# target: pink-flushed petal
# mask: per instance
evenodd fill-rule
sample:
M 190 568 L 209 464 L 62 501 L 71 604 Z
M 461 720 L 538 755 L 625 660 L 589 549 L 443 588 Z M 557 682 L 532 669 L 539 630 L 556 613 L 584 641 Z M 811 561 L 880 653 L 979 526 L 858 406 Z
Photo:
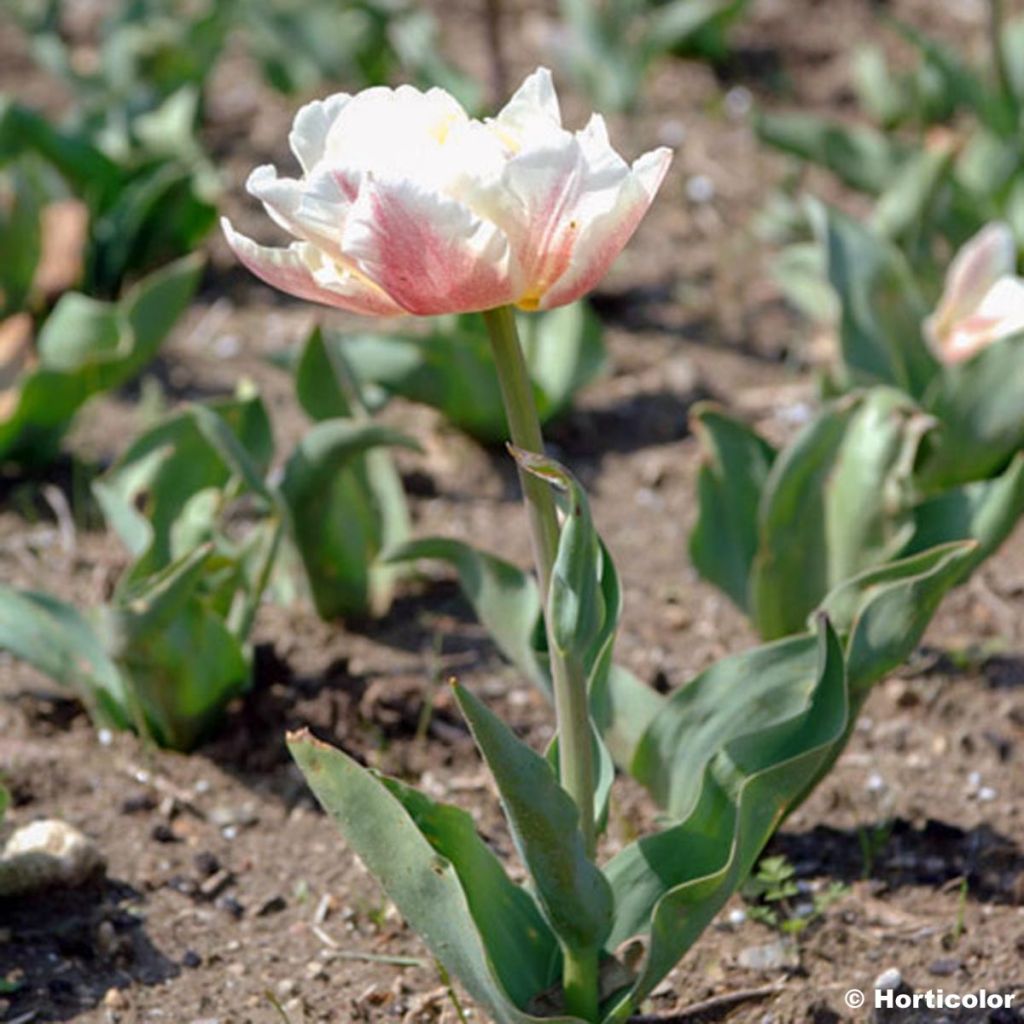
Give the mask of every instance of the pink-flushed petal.
M 934 348 L 941 349 L 960 322 L 973 315 L 993 285 L 1002 278 L 1014 273 L 1016 262 L 1016 243 L 1010 227 L 1002 222 L 993 222 L 984 227 L 961 248 L 953 259 L 947 272 L 943 293 L 934 312 L 925 322 L 924 328 L 926 336 Z
M 423 189 L 406 179 L 382 180 L 368 175 L 346 223 L 342 248 L 358 269 L 409 312 L 420 315 L 478 311 L 514 302 L 521 286 L 521 276 L 505 235 L 493 224 L 478 217 L 464 205 L 442 195 Z
M 995 342 L 1024 332 L 1024 279 L 1007 276 L 996 282 L 984 297 L 973 314 L 956 323 L 953 328 L 944 338 L 941 346 L 936 353 L 941 361 L 949 365 L 966 361 Z
M 570 303 L 592 290 L 603 277 L 635 231 L 654 198 L 665 176 L 672 158 L 672 151 L 663 147 L 646 154 L 633 163 L 631 171 L 615 194 L 615 203 L 595 216 L 585 213 L 580 218 L 577 235 L 572 241 L 572 250 L 567 269 L 539 299 L 535 308 L 531 300 L 525 303 L 524 308 L 550 309 Z
M 236 231 L 227 218 L 222 218 L 221 225 L 227 241 L 238 258 L 252 273 L 270 285 L 296 297 L 367 316 L 392 316 L 405 312 L 371 282 L 331 264 L 313 247 L 305 242 L 294 243 L 286 249 L 262 246 Z
M 253 169 L 246 183 L 247 191 L 262 202 L 269 216 L 280 226 L 301 240 L 307 241 L 323 249 L 334 259 L 345 262 L 340 246 L 345 219 L 351 204 L 332 173 L 318 172 L 300 181 L 278 177 L 275 169 L 268 164 Z
M 304 172 L 309 174 L 324 155 L 327 136 L 335 120 L 352 99 L 349 94 L 338 93 L 321 100 L 315 100 L 300 108 L 295 117 L 289 136 L 290 147 Z

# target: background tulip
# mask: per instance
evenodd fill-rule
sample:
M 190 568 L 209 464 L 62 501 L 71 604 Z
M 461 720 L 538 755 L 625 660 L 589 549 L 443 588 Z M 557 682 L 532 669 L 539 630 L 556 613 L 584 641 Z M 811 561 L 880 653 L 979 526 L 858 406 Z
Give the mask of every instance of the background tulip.
M 951 364 L 965 361 L 995 341 L 1024 330 L 1024 280 L 1015 276 L 1016 260 L 1016 244 L 1010 227 L 1000 221 L 986 226 L 959 251 L 949 268 L 942 297 L 935 312 L 925 323 L 925 334 L 937 357 L 944 363 Z
M 529 76 L 496 119 L 472 120 L 456 100 L 442 89 L 372 87 L 355 95 L 340 94 L 308 104 L 297 113 L 289 141 L 304 174 L 300 179 L 281 178 L 270 165 L 254 169 L 246 186 L 276 222 L 298 239 L 287 248 L 265 247 L 238 233 L 226 219 L 223 224 L 229 243 L 245 265 L 265 281 L 294 295 L 364 315 L 433 314 L 477 311 L 512 304 L 531 311 L 569 304 L 595 286 L 634 232 L 663 180 L 672 155 L 666 147 L 653 150 L 629 165 L 611 147 L 603 119 L 595 114 L 581 132 L 564 130 L 550 72 L 542 67 Z

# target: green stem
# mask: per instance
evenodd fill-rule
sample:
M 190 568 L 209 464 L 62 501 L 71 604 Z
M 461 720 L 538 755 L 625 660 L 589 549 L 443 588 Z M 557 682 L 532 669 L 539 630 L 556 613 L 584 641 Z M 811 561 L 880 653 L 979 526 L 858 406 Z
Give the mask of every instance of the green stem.
M 581 830 L 588 857 L 595 857 L 596 839 L 594 824 L 594 781 L 591 734 L 585 675 L 579 659 L 565 659 L 552 641 L 546 604 L 558 544 L 559 530 L 554 496 L 549 485 L 520 468 L 519 476 L 530 523 L 530 532 L 545 612 L 559 746 L 560 782 L 579 808 Z M 512 442 L 525 451 L 544 454 L 543 440 L 532 386 L 519 340 L 512 308 L 503 307 L 483 313 L 488 328 Z M 563 979 L 567 1011 L 586 1021 L 598 1019 L 598 965 L 597 950 L 581 953 L 565 949 Z

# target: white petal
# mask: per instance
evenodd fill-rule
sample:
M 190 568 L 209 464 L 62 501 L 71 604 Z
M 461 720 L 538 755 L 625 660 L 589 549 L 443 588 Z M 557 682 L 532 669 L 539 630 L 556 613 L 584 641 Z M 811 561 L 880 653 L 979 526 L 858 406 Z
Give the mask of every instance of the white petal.
M 503 140 L 510 151 L 517 152 L 528 146 L 540 146 L 549 144 L 566 130 L 562 127 L 561 114 L 550 71 L 546 68 L 538 68 L 523 83 L 494 120 L 490 122 L 493 129 Z
M 316 100 L 303 106 L 296 114 L 289 137 L 289 144 L 304 172 L 309 173 L 320 160 L 324 153 L 327 135 L 336 118 L 352 98 L 348 93 L 338 93 L 321 100 Z
M 464 205 L 405 179 L 382 180 L 367 176 L 346 224 L 342 248 L 358 269 L 409 312 L 424 315 L 482 310 L 513 302 L 519 291 L 521 278 L 506 237 L 493 223 L 483 220 Z
M 297 297 L 368 316 L 395 315 L 404 311 L 372 283 L 342 268 L 327 269 L 329 263 L 320 252 L 305 242 L 294 243 L 286 249 L 262 246 L 236 231 L 227 218 L 222 218 L 221 225 L 229 245 L 244 265 L 259 278 L 279 289 Z
M 344 263 L 340 245 L 345 219 L 351 204 L 335 174 L 319 171 L 303 181 L 278 177 L 273 166 L 265 165 L 254 169 L 246 183 L 248 192 L 261 201 L 270 217 L 280 226 L 298 238 L 310 242 L 326 251 L 331 258 Z
M 942 296 L 935 311 L 925 324 L 925 332 L 934 346 L 941 347 L 959 322 L 972 315 L 991 288 L 1001 278 L 1014 273 L 1016 260 L 1016 245 L 1011 229 L 1004 222 L 993 222 L 982 229 L 959 250 L 949 267 Z
M 968 359 L 995 342 L 1024 332 L 1024 280 L 1008 276 L 997 281 L 985 296 L 974 313 L 956 324 L 946 337 L 937 353 L 940 359 L 948 364 L 960 362 Z
M 672 157 L 671 151 L 663 147 L 642 156 L 636 161 L 618 189 L 593 192 L 586 195 L 582 203 L 579 235 L 575 242 L 567 269 L 540 299 L 539 308 L 553 308 L 574 301 L 593 288 L 606 273 L 643 218 L 664 178 Z

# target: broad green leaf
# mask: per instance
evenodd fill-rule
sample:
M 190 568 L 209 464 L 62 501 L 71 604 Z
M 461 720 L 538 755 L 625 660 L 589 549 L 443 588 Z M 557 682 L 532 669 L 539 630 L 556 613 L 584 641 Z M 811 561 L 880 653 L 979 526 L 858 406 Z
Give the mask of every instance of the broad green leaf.
M 151 576 L 202 540 L 211 539 L 217 531 L 225 490 L 235 471 L 199 428 L 198 422 L 189 410 L 173 415 L 140 436 L 107 473 L 93 484 L 93 490 L 108 522 L 136 560 L 128 576 L 135 579 Z M 270 424 L 263 401 L 255 394 L 211 403 L 207 411 L 228 428 L 262 476 L 267 471 L 274 450 Z
M 976 544 L 969 540 L 945 544 L 914 555 L 867 570 L 841 584 L 828 594 L 822 602 L 821 611 L 835 621 L 845 638 L 847 672 L 851 696 L 857 707 L 872 684 L 902 663 L 914 649 L 943 597 L 969 570 Z
M 920 486 L 926 493 L 939 492 L 949 487 L 988 477 L 1000 472 L 1014 455 L 1024 447 L 1024 372 L 1024 333 L 995 342 L 964 363 L 945 368 L 924 399 L 923 405 L 939 422 L 940 428 L 923 450 L 918 472 Z
M 830 122 L 816 115 L 801 112 L 769 113 L 760 112 L 755 121 L 755 128 L 760 139 L 779 150 L 828 169 L 849 186 L 872 195 L 879 195 L 886 189 L 898 172 L 906 153 L 905 147 L 886 135 L 865 125 L 847 125 Z
M 905 39 L 920 51 L 925 60 L 942 76 L 949 94 L 969 106 L 982 122 L 995 132 L 1002 134 L 1008 134 L 1016 130 L 1013 107 L 1008 98 L 993 92 L 982 78 L 971 70 L 954 50 L 941 44 L 909 24 L 891 17 L 890 22 Z
M 937 372 L 937 364 L 922 340 L 921 324 L 928 311 L 903 256 L 889 241 L 835 210 L 818 204 L 815 215 L 818 234 L 826 253 L 828 277 L 839 299 L 841 313 L 840 342 L 846 372 L 854 383 L 893 385 L 919 400 Z
M 539 1020 L 516 1006 L 501 979 L 516 965 L 504 963 L 499 971 L 490 941 L 495 941 L 494 922 L 479 923 L 460 876 L 469 863 L 460 856 L 458 865 L 433 845 L 392 789 L 343 753 L 300 733 L 289 735 L 289 748 L 315 794 L 334 820 L 352 851 L 363 861 L 406 920 L 451 975 L 459 979 L 475 1001 L 491 1015 L 497 1024 L 539 1024 Z M 543 948 L 549 941 L 542 932 L 535 938 L 527 934 L 517 945 L 527 949 L 532 941 Z M 546 1020 L 548 1024 L 583 1024 L 565 1016 Z M 451 838 L 444 844 L 451 855 L 461 852 Z M 505 928 L 513 928 L 517 915 L 510 915 L 502 923 Z M 534 963 L 533 953 L 525 953 L 530 962 Z
M 904 240 L 920 230 L 931 212 L 937 192 L 947 181 L 953 165 L 955 150 L 951 147 L 936 147 L 923 149 L 908 158 L 892 182 L 881 195 L 871 215 L 869 223 L 871 230 L 889 239 Z
M 749 0 L 667 0 L 653 6 L 644 40 L 651 57 L 667 52 L 672 52 L 680 56 L 695 56 L 714 61 L 723 60 L 727 53 L 727 33 L 731 24 L 742 15 L 749 4 Z
M 777 456 L 764 483 L 758 515 L 760 540 L 751 568 L 750 599 L 754 622 L 764 639 L 772 639 L 802 631 L 806 618 L 828 590 L 828 536 L 825 503 L 826 485 L 850 421 L 856 411 L 856 403 L 846 400 L 827 407 L 790 442 Z
M 0 320 L 23 309 L 29 297 L 41 252 L 40 217 L 45 197 L 25 161 L 17 161 L 8 172 L 0 175 L 0 251 L 4 251 L 4 258 L 0 267 Z
M 915 530 L 912 500 L 914 462 L 922 436 L 935 424 L 901 393 L 885 388 L 873 388 L 860 397 L 825 483 L 824 503 L 829 587 L 872 565 L 890 560 L 904 548 Z
M 775 719 L 758 729 L 755 716 L 750 729 L 717 748 L 699 784 L 699 795 L 688 817 L 658 833 L 646 836 L 618 853 L 605 868 L 616 899 L 616 919 L 608 945 L 614 947 L 637 936 L 647 939 L 649 946 L 638 979 L 608 1007 L 602 1019 L 607 1024 L 622 1024 L 678 961 L 748 875 L 769 838 L 804 789 L 806 778 L 831 756 L 847 727 L 848 705 L 841 647 L 826 623 L 818 636 L 816 680 L 804 689 L 805 701 L 785 719 Z M 732 688 L 736 677 L 721 676 L 720 703 L 738 703 Z
M 326 338 L 328 351 L 336 344 L 363 385 L 374 385 L 389 393 L 432 406 L 442 412 L 451 423 L 486 443 L 500 443 L 508 437 L 504 409 L 486 327 L 478 313 L 437 319 L 427 335 L 364 335 L 339 339 Z M 525 354 L 534 384 L 539 416 L 544 423 L 568 407 L 575 393 L 597 375 L 604 366 L 605 358 L 599 323 L 593 313 L 580 303 L 554 311 L 517 317 Z
M 830 324 L 838 322 L 840 314 L 836 296 L 827 278 L 824 253 L 821 246 L 814 242 L 788 244 L 776 256 L 771 265 L 771 273 L 788 301 L 798 310 L 813 321 Z
M 466 689 L 456 684 L 453 692 L 495 780 L 518 849 L 536 889 L 538 900 L 551 927 L 567 947 L 578 950 L 601 948 L 611 926 L 612 894 L 602 873 L 587 857 L 579 825 L 580 811 L 559 784 L 548 762 L 520 740 L 491 711 Z
M 532 895 L 524 888 L 512 883 L 497 857 L 477 833 L 473 818 L 468 812 L 452 805 L 437 803 L 412 787 L 385 776 L 377 777 L 402 805 L 424 837 L 438 854 L 450 861 L 458 875 L 473 919 L 482 936 L 502 985 L 517 1006 L 525 1006 L 538 994 L 557 982 L 561 952 L 557 942 Z
M 139 283 L 117 304 L 105 304 L 74 293 L 65 294 L 42 328 L 38 340 L 40 367 L 26 374 L 20 386 L 16 404 L 0 425 L 0 458 L 10 458 L 29 464 L 42 464 L 55 454 L 60 438 L 81 405 L 95 393 L 123 385 L 148 362 L 189 301 L 199 278 L 201 259 L 191 257 L 170 266 Z
M 698 801 L 707 764 L 734 738 L 784 722 L 803 710 L 819 682 L 819 650 L 813 636 L 801 634 L 722 659 L 666 699 L 641 740 L 631 767 L 631 774 L 647 788 L 658 805 L 666 810 L 674 820 L 683 820 L 692 813 Z
M 294 368 L 296 395 L 304 411 L 315 421 L 337 418 L 354 418 L 366 403 L 360 393 L 360 383 L 353 368 L 349 366 L 344 343 L 339 337 L 326 337 L 319 325 L 311 333 L 304 344 Z
M 57 683 L 74 691 L 103 724 L 123 728 L 130 724 L 124 685 L 119 673 L 90 624 L 72 607 L 47 594 L 17 590 L 0 584 L 0 647 L 27 662 Z
M 128 689 L 154 739 L 163 746 L 189 751 L 210 732 L 230 700 L 248 688 L 252 672 L 247 651 L 199 591 L 212 550 L 208 545 L 185 556 L 150 579 L 138 582 L 118 595 L 115 603 L 100 609 L 98 623 L 104 645 L 120 669 Z
M 739 608 L 748 612 L 751 568 L 758 546 L 758 510 L 764 485 L 776 454 L 773 448 L 750 428 L 711 403 L 699 403 L 691 412 L 692 429 L 702 447 L 702 458 L 697 480 L 698 519 L 690 537 L 689 548 L 692 561 L 699 573 L 724 591 Z
M 1024 513 L 1024 452 L 1020 452 L 1000 476 L 951 489 L 921 503 L 914 511 L 916 529 L 907 553 L 922 551 L 953 540 L 969 539 L 977 541 L 977 546 L 965 569 L 964 577 L 995 552 L 1011 533 Z
M 435 537 L 414 540 L 383 552 L 382 560 L 393 563 L 430 559 L 444 561 L 455 569 L 460 587 L 477 617 L 503 655 L 531 681 L 549 695 L 551 684 L 546 668 L 538 659 L 535 635 L 542 626 L 540 622 L 541 606 L 537 587 L 532 577 L 512 564 L 455 539 Z
M 622 666 L 611 664 L 607 671 L 594 673 L 590 686 L 591 717 L 615 763 L 624 770 L 629 770 L 644 735 L 651 723 L 663 710 L 666 699 Z
M 403 539 L 407 528 L 402 491 L 378 487 L 379 479 L 370 479 L 373 468 L 365 457 L 377 447 L 397 446 L 418 450 L 418 446 L 401 433 L 370 423 L 347 420 L 327 420 L 312 428 L 299 443 L 286 465 L 280 492 L 289 509 L 292 534 L 301 556 L 318 612 L 324 618 L 382 612 L 388 605 L 393 567 L 377 565 L 379 552 Z

